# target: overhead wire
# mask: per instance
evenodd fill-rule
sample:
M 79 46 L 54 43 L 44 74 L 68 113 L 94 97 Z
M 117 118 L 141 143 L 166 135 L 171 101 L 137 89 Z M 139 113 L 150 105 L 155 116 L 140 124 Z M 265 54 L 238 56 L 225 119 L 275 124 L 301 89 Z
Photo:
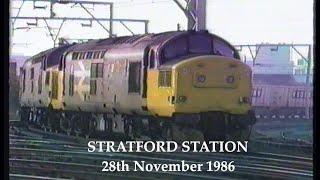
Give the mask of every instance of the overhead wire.
M 125 7 L 140 6 L 146 5 L 155 4 L 165 3 L 172 2 L 172 0 L 164 0 L 160 1 L 156 1 L 146 2 L 141 3 L 140 1 L 140 3 L 136 3 L 132 2 L 123 3 L 121 4 L 126 4 L 124 5 L 114 5 L 114 7 L 115 9 Z M 120 4 L 120 3 L 116 3 L 116 4 Z

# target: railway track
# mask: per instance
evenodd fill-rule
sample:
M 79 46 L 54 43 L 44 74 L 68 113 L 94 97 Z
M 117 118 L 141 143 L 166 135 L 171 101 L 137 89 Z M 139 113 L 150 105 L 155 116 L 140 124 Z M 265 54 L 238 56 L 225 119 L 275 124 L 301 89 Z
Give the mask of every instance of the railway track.
M 313 143 L 296 138 L 281 137 L 283 138 L 281 138 L 271 137 L 265 134 L 258 131 L 254 131 L 255 134 L 253 136 L 250 140 L 249 152 L 250 151 L 255 151 L 276 152 L 280 154 L 288 154 L 298 156 L 304 156 L 312 158 L 313 152 Z
M 215 153 L 184 153 L 180 152 L 170 153 L 149 153 L 145 152 L 139 153 L 88 153 L 86 144 L 78 139 L 68 139 L 58 138 L 51 135 L 40 134 L 33 132 L 21 131 L 10 134 L 10 177 L 13 179 L 21 179 L 24 175 L 28 180 L 28 176 L 57 178 L 90 179 L 104 179 L 107 177 L 110 179 L 122 179 L 126 176 L 126 179 L 157 179 L 161 178 L 180 179 L 237 179 L 260 178 L 265 178 L 269 177 L 281 179 L 312 179 L 313 175 L 312 158 L 266 153 L 255 153 L 251 152 L 239 154 Z M 237 169 L 233 172 L 180 172 L 158 172 L 154 171 L 150 172 L 107 172 L 101 172 L 102 166 L 101 161 L 109 161 L 113 160 L 116 161 L 125 160 L 128 164 L 133 164 L 133 161 L 143 161 L 150 163 L 157 163 L 161 164 L 168 163 L 177 163 L 184 160 L 188 163 L 204 163 L 208 161 L 233 161 Z

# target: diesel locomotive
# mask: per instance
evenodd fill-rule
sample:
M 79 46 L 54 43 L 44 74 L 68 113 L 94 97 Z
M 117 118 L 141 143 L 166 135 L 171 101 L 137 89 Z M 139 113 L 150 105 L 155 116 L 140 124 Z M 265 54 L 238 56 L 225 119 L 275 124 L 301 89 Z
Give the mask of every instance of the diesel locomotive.
M 23 66 L 20 78 L 20 90 L 21 120 L 45 130 L 70 134 L 83 135 L 87 137 L 98 132 L 106 134 L 119 133 L 134 139 L 145 138 L 181 141 L 185 139 L 192 140 L 206 140 L 247 139 L 256 120 L 251 106 L 252 74 L 250 67 L 240 61 L 239 53 L 230 43 L 218 36 L 205 31 L 172 31 L 155 34 L 148 34 L 118 37 L 88 41 L 84 43 L 66 45 L 50 49 L 34 56 L 27 60 Z

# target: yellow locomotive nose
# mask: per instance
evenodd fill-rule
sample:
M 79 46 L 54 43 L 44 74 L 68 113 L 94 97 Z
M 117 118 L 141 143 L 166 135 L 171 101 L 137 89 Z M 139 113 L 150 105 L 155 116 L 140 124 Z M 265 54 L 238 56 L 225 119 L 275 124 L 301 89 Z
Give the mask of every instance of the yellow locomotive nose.
M 175 112 L 182 113 L 190 112 L 191 113 L 196 113 L 212 111 L 219 111 L 228 112 L 232 114 L 246 114 L 251 107 L 250 105 L 251 87 L 251 71 L 249 67 L 238 60 L 226 57 L 216 56 L 200 56 L 183 61 L 173 66 L 175 81 L 174 91 L 175 101 L 173 103 L 175 108 Z
M 184 60 L 168 68 L 162 70 L 160 69 L 158 73 L 154 73 L 154 78 L 158 77 L 158 85 L 154 89 L 150 89 L 148 100 L 148 107 L 155 115 L 171 116 L 175 113 L 199 113 L 215 111 L 219 111 L 234 114 L 247 114 L 251 107 L 251 69 L 245 64 L 238 60 L 231 58 L 219 56 L 207 55 L 209 56 L 198 56 Z M 154 84 L 157 82 L 149 82 Z

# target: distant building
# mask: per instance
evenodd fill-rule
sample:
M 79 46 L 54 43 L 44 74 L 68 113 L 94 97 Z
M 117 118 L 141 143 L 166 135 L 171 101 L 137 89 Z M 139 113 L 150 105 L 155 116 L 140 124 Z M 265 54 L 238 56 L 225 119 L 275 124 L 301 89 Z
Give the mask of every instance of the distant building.
M 289 46 L 274 45 L 262 44 L 257 52 L 257 54 L 254 65 L 252 60 L 247 60 L 245 63 L 252 67 L 253 74 L 270 74 L 285 75 L 285 74 L 289 75 L 293 75 L 296 81 L 302 83 L 306 83 L 307 71 L 307 62 L 303 59 L 294 60 L 292 56 L 292 48 Z M 309 81 L 311 84 L 313 79 L 313 74 L 311 71 Z
M 294 63 L 295 62 L 291 61 L 290 54 L 290 47 L 286 46 L 267 46 L 265 45 L 260 47 L 257 53 L 254 66 L 252 61 L 246 61 L 249 65 L 253 66 L 253 73 L 256 74 L 293 74 L 294 72 Z

